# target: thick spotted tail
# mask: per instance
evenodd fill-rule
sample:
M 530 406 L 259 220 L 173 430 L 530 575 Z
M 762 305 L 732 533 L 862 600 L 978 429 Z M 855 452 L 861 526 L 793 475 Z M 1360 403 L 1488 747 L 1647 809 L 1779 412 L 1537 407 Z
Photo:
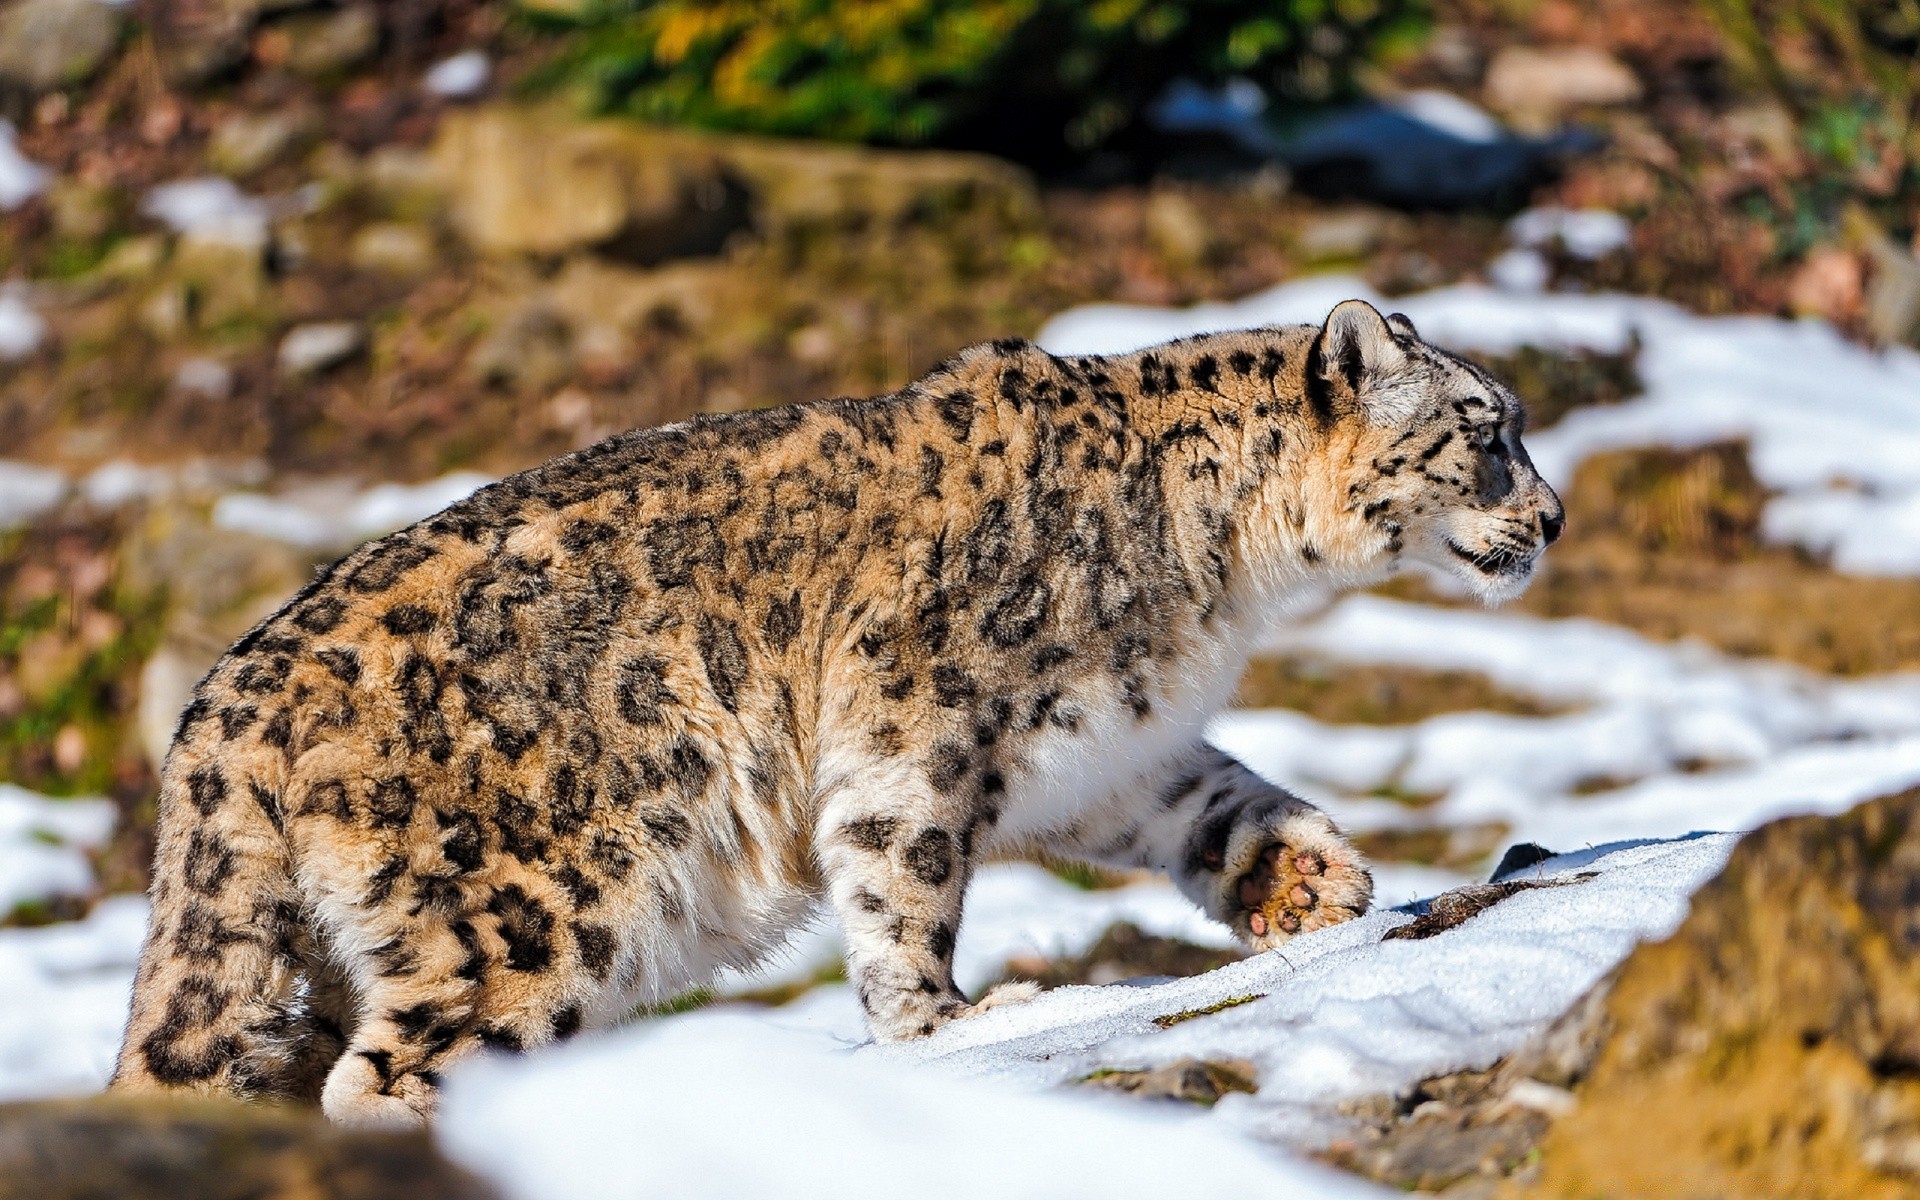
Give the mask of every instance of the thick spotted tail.
M 303 941 L 277 785 L 286 768 L 285 757 L 258 728 L 229 738 L 233 723 L 251 719 L 251 713 L 209 712 L 202 701 L 189 710 L 163 772 L 149 927 L 135 979 L 132 1008 L 111 1088 L 129 1091 L 180 1090 L 246 1095 L 315 1093 L 324 1064 L 305 1060 L 327 1055 L 324 1025 L 300 980 Z

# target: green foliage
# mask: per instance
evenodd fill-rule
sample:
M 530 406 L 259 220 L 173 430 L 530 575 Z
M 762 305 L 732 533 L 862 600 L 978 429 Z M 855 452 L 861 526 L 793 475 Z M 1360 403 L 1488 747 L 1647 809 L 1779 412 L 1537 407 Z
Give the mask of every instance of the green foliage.
M 1806 167 L 1787 189 L 1792 204 L 1778 216 L 1781 254 L 1791 257 L 1834 236 L 1844 211 L 1857 204 L 1902 237 L 1912 233 L 1920 210 L 1920 0 L 1706 0 L 1706 6 L 1726 35 L 1735 71 L 1779 99 L 1795 119 Z
M 579 89 L 599 109 L 713 128 L 902 145 L 955 144 L 1031 153 L 1090 153 L 1136 127 L 1143 110 L 1176 77 L 1207 83 L 1248 76 L 1278 95 L 1321 101 L 1349 91 L 1356 66 L 1415 38 L 1423 29 L 1423 0 L 721 0 L 618 0 L 583 13 L 563 52 L 533 79 L 536 87 Z
M 1805 111 L 1865 100 L 1881 103 L 1889 111 L 1910 116 L 1920 94 L 1920 0 L 1707 0 L 1707 6 L 1728 38 L 1740 66 Z

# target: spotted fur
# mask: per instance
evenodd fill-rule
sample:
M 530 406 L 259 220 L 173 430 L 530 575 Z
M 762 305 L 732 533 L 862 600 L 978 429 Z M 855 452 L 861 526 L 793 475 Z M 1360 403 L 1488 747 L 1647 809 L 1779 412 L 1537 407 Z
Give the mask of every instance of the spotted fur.
M 1057 359 L 1022 341 L 973 348 L 902 392 L 866 401 L 837 400 L 633 432 L 513 477 L 342 560 L 239 642 L 197 689 L 164 770 L 151 921 L 115 1086 L 317 1098 L 336 1120 L 401 1125 L 430 1115 L 442 1071 L 475 1048 L 534 1048 L 761 959 L 825 900 L 846 927 L 850 977 L 878 1038 L 913 1038 L 978 1009 L 955 985 L 951 964 L 969 876 L 984 855 L 1027 849 L 1166 870 L 1193 900 L 1259 948 L 1365 911 L 1372 887 L 1364 866 L 1323 815 L 1201 740 L 1266 626 L 1293 603 L 1377 578 L 1410 558 L 1453 569 L 1492 597 L 1513 591 L 1560 523 L 1560 506 L 1526 461 L 1514 398 L 1478 369 L 1420 342 L 1409 325 L 1350 302 L 1324 325 L 1199 337 L 1121 357 Z

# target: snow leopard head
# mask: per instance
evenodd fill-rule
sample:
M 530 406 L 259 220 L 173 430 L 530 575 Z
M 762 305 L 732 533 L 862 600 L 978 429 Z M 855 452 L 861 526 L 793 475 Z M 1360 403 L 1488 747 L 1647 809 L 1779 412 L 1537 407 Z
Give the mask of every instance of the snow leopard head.
M 1385 317 L 1364 301 L 1350 300 L 1335 307 L 1309 349 L 1305 375 L 1309 405 L 1335 414 L 1344 458 L 1348 510 L 1368 526 L 1393 561 L 1423 563 L 1456 576 L 1488 603 L 1509 599 L 1524 590 L 1544 549 L 1559 537 L 1565 520 L 1562 502 L 1536 470 L 1521 440 L 1526 414 L 1514 393 L 1480 366 L 1423 341 L 1408 318 L 1398 313 Z

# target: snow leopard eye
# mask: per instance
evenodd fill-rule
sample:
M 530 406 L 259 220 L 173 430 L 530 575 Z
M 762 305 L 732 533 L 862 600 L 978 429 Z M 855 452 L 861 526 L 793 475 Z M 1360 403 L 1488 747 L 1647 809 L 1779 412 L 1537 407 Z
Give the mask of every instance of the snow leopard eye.
M 1485 451 L 1493 451 L 1501 445 L 1500 432 L 1498 425 L 1485 425 L 1480 427 L 1477 436 L 1478 446 Z

